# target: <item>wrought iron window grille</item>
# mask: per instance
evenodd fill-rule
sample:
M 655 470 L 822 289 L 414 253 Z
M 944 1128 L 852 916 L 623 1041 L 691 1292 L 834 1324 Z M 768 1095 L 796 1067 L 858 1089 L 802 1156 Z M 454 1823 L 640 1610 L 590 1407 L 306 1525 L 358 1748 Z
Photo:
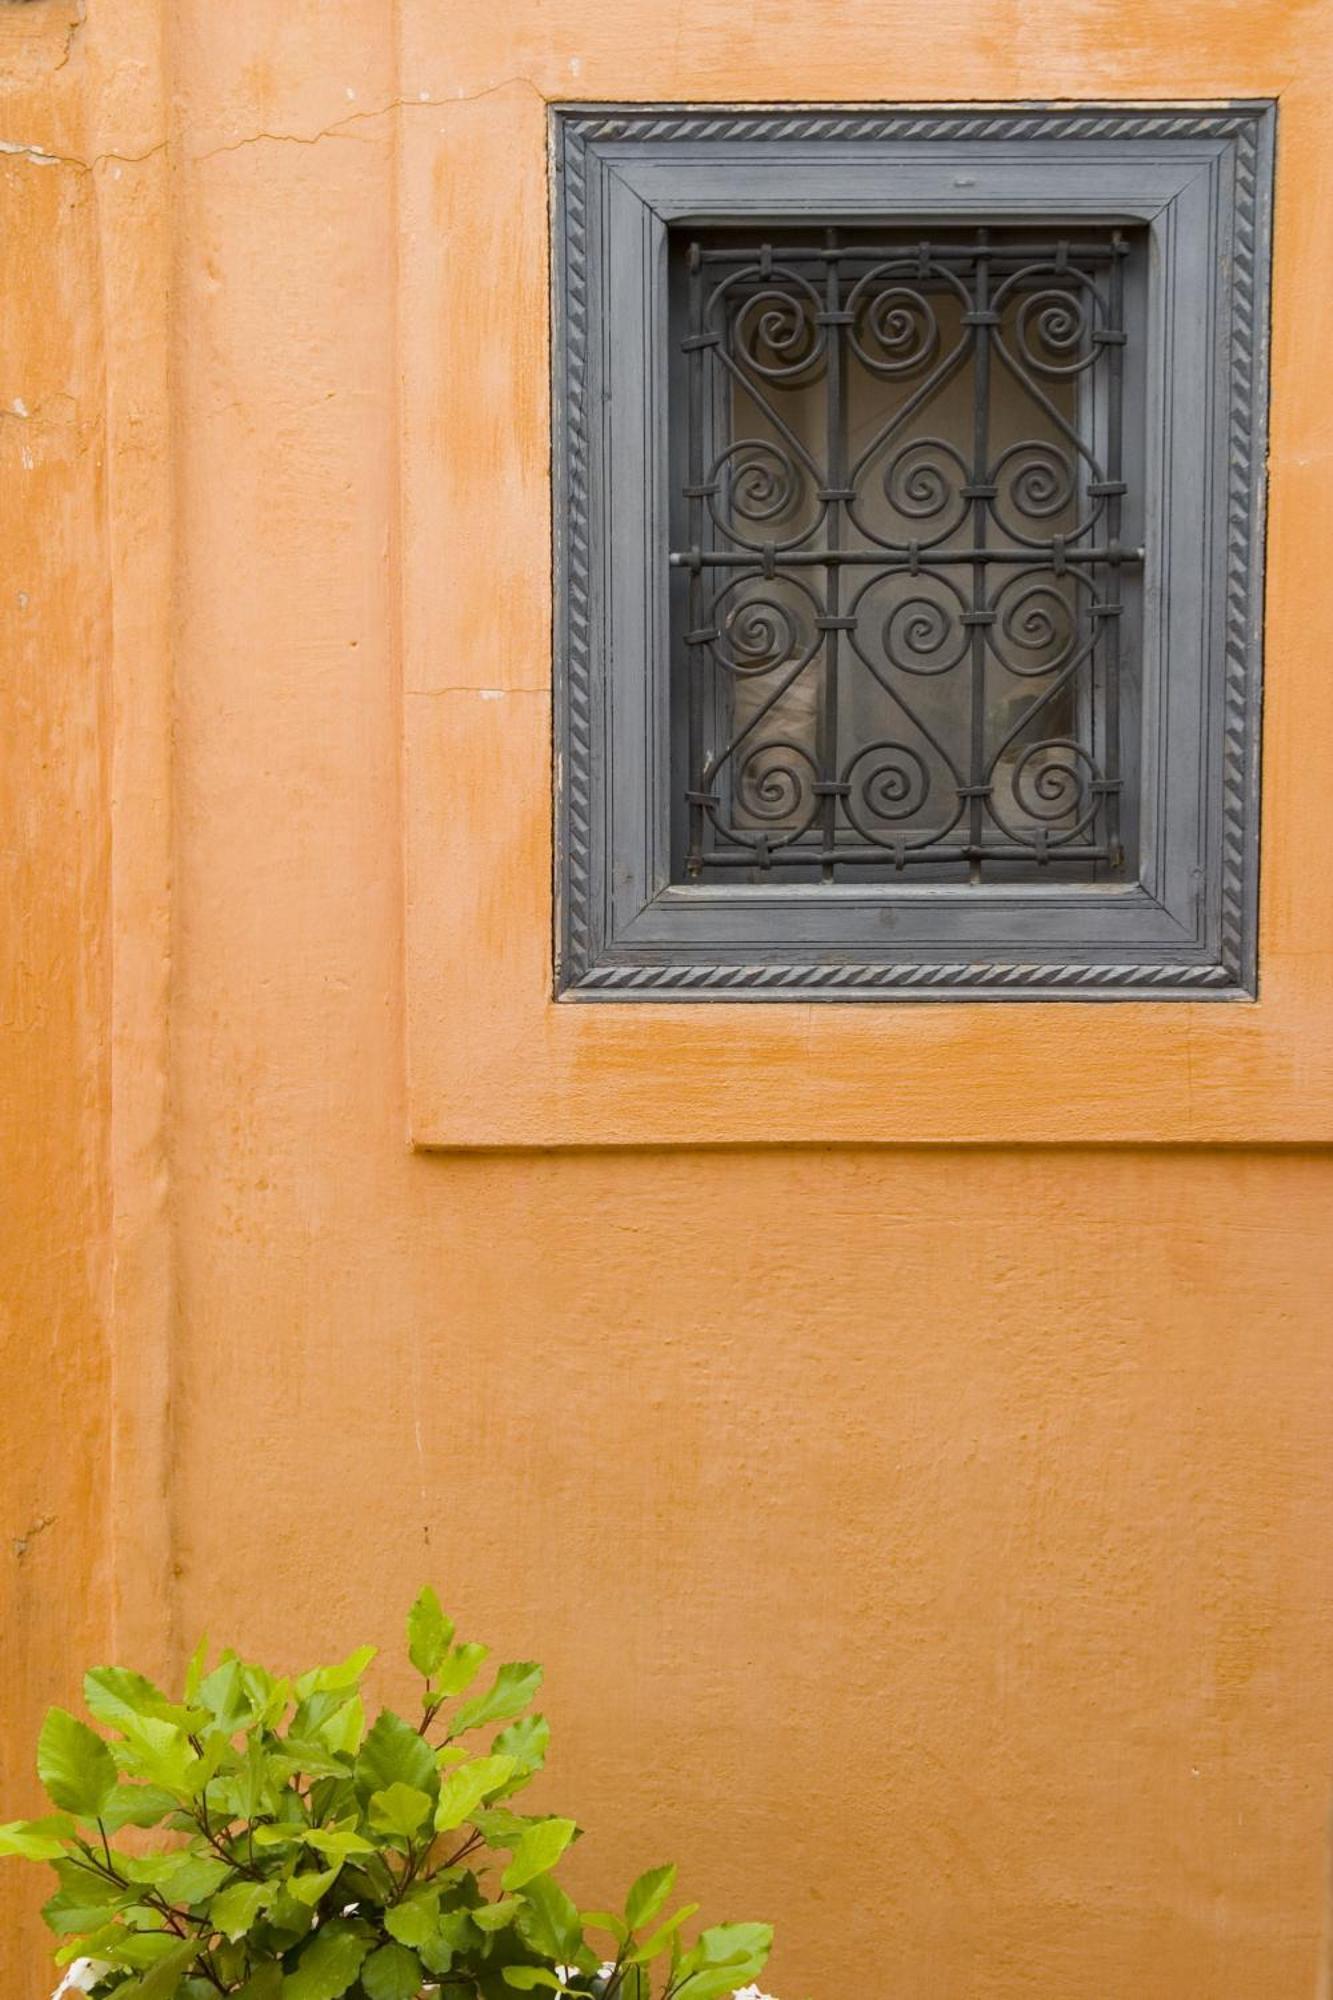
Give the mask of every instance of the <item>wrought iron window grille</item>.
M 827 228 L 816 242 L 690 233 L 676 244 L 686 308 L 678 342 L 687 377 L 676 518 L 685 536 L 668 561 L 689 578 L 674 653 L 688 686 L 681 775 L 684 880 L 789 878 L 833 883 L 855 872 L 936 869 L 975 885 L 1044 871 L 1095 882 L 1124 872 L 1121 621 L 1146 551 L 1124 542 L 1127 231 L 1067 233 L 980 229 L 911 236 Z M 997 387 L 1005 393 L 1007 427 L 996 426 Z

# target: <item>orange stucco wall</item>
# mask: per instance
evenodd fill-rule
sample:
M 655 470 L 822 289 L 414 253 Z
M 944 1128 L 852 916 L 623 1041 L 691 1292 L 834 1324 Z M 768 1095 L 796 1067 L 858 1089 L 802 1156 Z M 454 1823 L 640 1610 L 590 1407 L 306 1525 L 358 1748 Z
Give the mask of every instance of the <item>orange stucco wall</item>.
M 1329 1675 L 1333 1502 L 1328 996 L 1330 870 L 1308 860 L 1333 746 L 1326 567 L 1332 398 L 1314 380 L 1333 248 L 1333 10 L 1326 0 L 905 0 L 554 0 L 41 0 L 0 8 L 2 728 L 6 942 L 0 1057 L 3 1579 L 2 1804 L 24 1809 L 35 1720 L 104 1651 L 165 1667 L 199 1628 L 288 1660 L 394 1630 L 410 1591 L 430 1575 L 470 1630 L 549 1665 L 564 1798 L 594 1829 L 577 1860 L 585 1889 L 671 1854 L 711 1907 L 780 1921 L 771 1986 L 789 2000 L 1306 2000 L 1316 1985 L 1333 1702 Z M 565 97 L 920 99 L 1259 94 L 1282 96 L 1275 384 L 1264 919 L 1274 986 L 1256 1010 L 999 1010 L 1002 1015 L 757 1010 L 752 1028 L 686 1011 L 607 1024 L 592 1052 L 539 1013 L 546 935 L 543 100 Z M 407 912 L 431 852 L 403 797 L 452 798 L 468 826 L 506 748 L 515 840 L 468 888 L 462 920 L 512 956 L 499 1007 L 433 981 L 448 949 L 413 950 Z M 882 1103 L 854 1143 L 793 1146 L 755 1111 L 752 1033 L 773 1076 L 796 1065 Z M 1076 1058 L 1081 1028 L 1109 1115 L 1128 1058 L 1132 1125 L 1166 1071 L 1189 1087 L 1109 1147 L 1087 1101 L 1061 1125 L 1051 1049 Z M 983 1118 L 912 1126 L 894 1082 L 908 1036 L 974 1085 Z M 0 1993 L 44 1992 L 33 1891 L 0 1873 Z M 484 482 L 516 548 L 483 617 L 465 524 Z M 718 1084 L 691 1146 L 670 1112 L 704 1073 Z M 417 1119 L 407 1065 L 409 1011 L 437 1094 Z M 486 1071 L 444 1151 L 408 1143 L 446 1130 L 466 1066 Z M 1041 1083 L 1043 1131 L 1024 1131 L 1025 1091 Z M 485 1151 L 522 1133 L 581 1145 Z

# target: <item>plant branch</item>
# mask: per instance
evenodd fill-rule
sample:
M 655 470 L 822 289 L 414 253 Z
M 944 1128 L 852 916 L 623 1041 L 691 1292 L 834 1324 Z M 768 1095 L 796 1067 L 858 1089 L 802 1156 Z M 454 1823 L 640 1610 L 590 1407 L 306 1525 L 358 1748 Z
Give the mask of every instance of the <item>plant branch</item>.
M 210 1848 L 218 1858 L 242 1875 L 258 1881 L 266 1879 L 260 1869 L 238 1857 L 233 1848 L 225 1844 L 225 1838 L 214 1833 L 205 1808 L 201 1811 L 194 1811 L 191 1815 Z M 251 1842 L 250 1851 L 253 1855 L 253 1832 L 250 1828 Z
M 474 1851 L 480 1846 L 484 1845 L 484 1835 L 474 1830 L 461 1847 L 451 1854 L 443 1865 L 447 1868 L 452 1868 Z

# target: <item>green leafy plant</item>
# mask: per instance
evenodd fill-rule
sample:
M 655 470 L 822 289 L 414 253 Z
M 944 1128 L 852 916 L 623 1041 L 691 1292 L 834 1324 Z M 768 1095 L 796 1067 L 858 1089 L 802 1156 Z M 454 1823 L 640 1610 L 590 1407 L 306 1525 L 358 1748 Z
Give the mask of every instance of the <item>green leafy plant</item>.
M 85 1961 L 79 1977 L 97 2000 L 342 2000 L 506 2000 L 525 1992 L 599 1996 L 599 2000 L 713 2000 L 755 1979 L 769 1954 L 771 1927 L 757 1923 L 717 1924 L 684 1941 L 696 1904 L 670 1910 L 676 1869 L 655 1868 L 634 1882 L 621 1910 L 580 1910 L 552 1873 L 581 1831 L 570 1818 L 519 1813 L 513 1802 L 545 1763 L 550 1728 L 531 1708 L 543 1675 L 535 1663 L 504 1663 L 478 1694 L 487 1647 L 458 1641 L 434 1591 L 424 1589 L 408 1614 L 408 1654 L 424 1685 L 415 1723 L 383 1708 L 368 1727 L 361 1683 L 375 1649 L 288 1679 L 226 1651 L 211 1669 L 201 1644 L 177 1700 L 125 1667 L 96 1668 L 85 1677 L 85 1704 L 101 1731 L 60 1708 L 49 1711 L 39 1737 L 37 1769 L 54 1813 L 0 1827 L 0 1853 L 50 1865 L 58 1881 L 43 1916 L 61 1941 L 57 1963 Z

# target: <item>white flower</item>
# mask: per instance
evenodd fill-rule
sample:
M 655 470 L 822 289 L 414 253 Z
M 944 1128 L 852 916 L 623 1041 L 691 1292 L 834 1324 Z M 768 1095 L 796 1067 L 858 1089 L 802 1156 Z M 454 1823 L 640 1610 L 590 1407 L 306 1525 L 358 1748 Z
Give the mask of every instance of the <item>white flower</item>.
M 765 1995 L 755 1983 L 738 1990 L 733 1995 L 733 2000 L 773 2000 L 773 1996 Z M 594 1977 L 600 1981 L 605 1981 L 616 1969 L 616 1961 L 606 1961 L 600 1965 Z M 577 1967 L 556 1965 L 554 1969 L 557 1977 L 567 1981 L 573 1979 L 577 1974 Z
M 110 1963 L 85 1957 L 75 1961 L 66 1970 L 51 2000 L 62 2000 L 62 1996 L 90 1992 L 102 1976 L 111 1970 Z

